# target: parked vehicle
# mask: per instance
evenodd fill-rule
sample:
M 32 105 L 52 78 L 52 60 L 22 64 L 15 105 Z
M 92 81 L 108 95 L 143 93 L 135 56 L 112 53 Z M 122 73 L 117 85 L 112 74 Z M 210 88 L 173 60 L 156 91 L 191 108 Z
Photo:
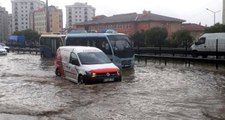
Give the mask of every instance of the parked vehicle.
M 46 35 L 41 35 L 39 41 L 40 49 L 40 53 L 41 57 L 48 58 L 54 57 L 57 50 L 61 45 L 62 47 L 65 37 L 65 35 L 51 34 L 44 34 Z
M 203 35 L 191 46 L 192 51 L 195 53 L 203 51 L 208 52 L 215 52 L 217 48 L 218 50 L 218 52 L 225 52 L 225 33 L 207 33 Z M 204 54 L 203 57 L 207 57 L 207 54 Z M 218 43 L 217 45 L 217 41 L 218 39 Z
M 9 36 L 9 38 L 7 42 L 7 44 L 9 44 L 11 46 L 21 47 L 25 47 L 25 36 L 24 36 L 13 35 Z
M 106 82 L 111 81 L 121 81 L 121 77 L 120 70 L 117 66 L 115 66 L 103 51 L 99 49 L 94 47 L 74 46 L 64 46 L 58 48 L 55 60 L 54 62 L 56 68 L 54 73 L 58 76 L 66 77 L 65 78 L 78 83 L 90 83 L 100 81 Z
M 0 47 L 0 55 L 7 55 L 7 51 L 1 44 Z
M 133 68 L 135 59 L 133 49 L 130 41 L 127 35 L 126 35 L 122 33 L 118 33 L 112 32 L 114 33 L 85 33 L 69 34 L 66 36 L 64 44 L 66 46 L 89 46 L 96 47 L 102 50 L 110 59 L 114 64 L 120 68 Z
M 10 48 L 11 47 L 6 46 L 4 43 L 0 43 L 0 45 L 4 47 L 5 48 L 8 53 Z

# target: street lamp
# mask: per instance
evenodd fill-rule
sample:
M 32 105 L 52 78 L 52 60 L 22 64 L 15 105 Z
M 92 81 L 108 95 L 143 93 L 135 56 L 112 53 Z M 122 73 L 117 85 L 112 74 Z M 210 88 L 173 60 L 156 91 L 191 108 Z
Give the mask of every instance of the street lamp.
M 211 10 L 207 8 L 205 9 L 213 13 L 214 15 L 214 26 L 216 21 L 215 20 L 216 13 L 220 12 L 222 10 L 214 11 Z
M 49 14 L 48 5 L 48 0 L 46 0 L 46 25 L 47 23 L 46 28 L 46 32 L 50 32 L 49 18 Z

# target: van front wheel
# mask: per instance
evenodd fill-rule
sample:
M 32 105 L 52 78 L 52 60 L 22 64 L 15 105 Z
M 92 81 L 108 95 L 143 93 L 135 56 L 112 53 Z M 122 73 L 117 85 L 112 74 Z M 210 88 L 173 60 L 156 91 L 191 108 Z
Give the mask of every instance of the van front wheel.
M 79 75 L 78 79 L 78 83 L 82 84 L 86 84 L 86 81 L 84 80 L 82 75 Z
M 59 76 L 60 78 L 61 74 L 59 68 L 56 68 L 55 72 L 56 76 Z

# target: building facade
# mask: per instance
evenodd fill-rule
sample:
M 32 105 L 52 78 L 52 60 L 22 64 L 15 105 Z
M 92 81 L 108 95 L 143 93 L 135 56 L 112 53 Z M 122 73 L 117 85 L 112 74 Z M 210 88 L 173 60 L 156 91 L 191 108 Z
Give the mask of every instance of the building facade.
M 8 13 L 5 9 L 5 8 L 0 6 L 0 42 L 6 42 L 6 41 L 8 38 Z
M 78 2 L 73 5 L 70 5 L 66 6 L 66 27 L 68 28 L 72 28 L 74 24 L 75 24 L 88 21 L 93 19 L 92 18 L 95 16 L 95 8 L 89 5 L 86 4 L 88 3 L 80 3 Z
M 50 6 L 48 7 L 49 15 L 49 22 L 50 32 L 58 33 L 62 32 L 63 28 L 63 16 L 62 9 L 58 9 L 58 8 L 54 6 Z M 44 8 L 37 10 L 33 12 L 33 30 L 37 31 L 39 33 L 46 33 L 47 31 L 47 26 L 46 9 Z
M 12 14 L 9 14 L 8 17 L 8 35 L 11 35 L 13 33 L 12 24 Z
M 113 29 L 117 31 L 118 32 L 125 33 L 130 35 L 138 31 L 152 29 L 150 28 L 159 27 L 165 27 L 170 35 L 178 30 L 180 30 L 182 22 L 186 22 L 183 20 L 179 19 L 165 16 L 154 14 L 149 11 L 143 11 L 143 13 L 141 14 L 134 13 L 124 14 L 115 15 L 110 17 L 98 16 L 96 17 L 91 21 L 84 22 L 77 25 L 75 23 L 74 28 L 89 30 L 94 30 L 100 32 L 105 30 L 106 29 Z
M 12 24 L 13 32 L 15 31 L 19 31 L 29 29 L 31 29 L 33 25 L 32 24 L 32 20 L 29 19 L 32 17 L 30 17 L 33 11 L 44 7 L 45 5 L 45 3 L 43 1 L 39 0 L 11 0 L 12 4 Z
M 222 9 L 223 7 L 222 14 L 223 14 L 222 17 L 222 22 L 225 26 L 225 0 L 223 0 L 223 5 Z

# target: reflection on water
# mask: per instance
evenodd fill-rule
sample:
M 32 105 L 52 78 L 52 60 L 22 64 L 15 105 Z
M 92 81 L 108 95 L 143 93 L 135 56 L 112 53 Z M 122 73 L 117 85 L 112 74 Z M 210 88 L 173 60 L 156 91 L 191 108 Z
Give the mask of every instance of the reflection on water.
M 138 120 L 155 119 L 165 120 L 170 119 L 179 119 L 191 120 L 196 119 L 200 120 L 225 119 L 225 73 L 222 69 L 217 71 L 214 67 L 194 65 L 187 67 L 182 63 L 168 63 L 167 66 L 161 65 L 156 61 L 150 61 L 147 66 L 143 62 L 137 63 L 134 70 L 122 70 L 123 78 L 122 82 L 87 85 L 81 85 L 59 78 L 54 75 L 54 70 L 53 59 L 42 59 L 38 56 L 33 55 L 19 54 L 21 55 L 9 53 L 8 55 L 0 58 L 0 120 L 14 120 L 15 118 L 23 120 L 41 120 L 52 119 L 57 120 L 80 119 L 90 120 L 107 119 L 131 120 L 132 119 Z

